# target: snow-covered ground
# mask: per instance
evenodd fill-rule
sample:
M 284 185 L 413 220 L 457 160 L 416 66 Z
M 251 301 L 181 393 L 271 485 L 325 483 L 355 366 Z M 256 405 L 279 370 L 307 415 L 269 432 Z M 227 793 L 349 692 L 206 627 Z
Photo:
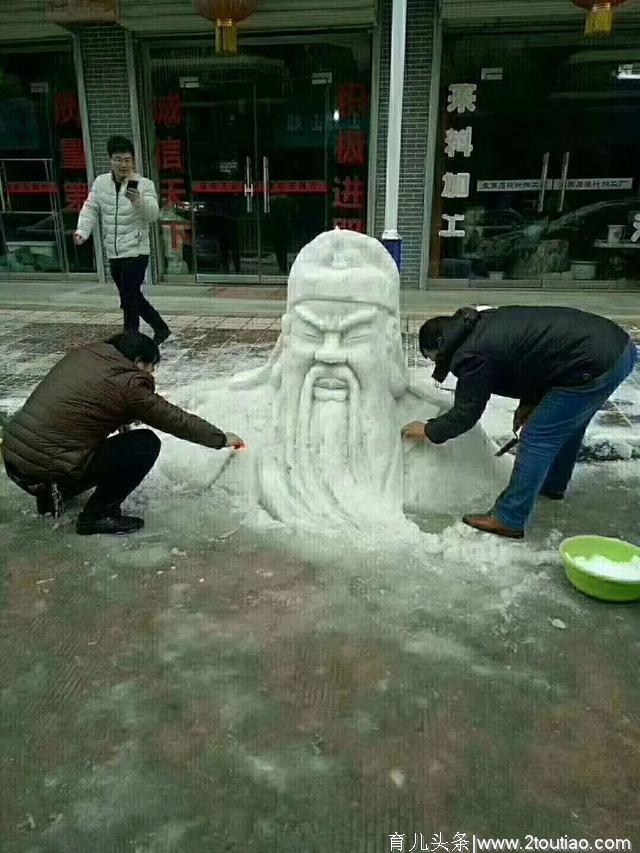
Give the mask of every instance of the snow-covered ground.
M 176 832 L 173 845 L 138 838 L 139 851 L 219 849 L 232 834 L 235 849 L 275 850 L 286 833 L 295 840 L 286 850 L 388 849 L 388 832 L 440 831 L 455 817 L 455 830 L 485 828 L 487 834 L 558 837 L 570 830 L 577 837 L 631 836 L 637 815 L 632 802 L 637 767 L 637 606 L 607 606 L 578 594 L 566 580 L 557 547 L 565 537 L 585 533 L 617 536 L 639 544 L 640 459 L 578 465 L 568 501 L 540 502 L 525 542 L 508 542 L 478 533 L 460 523 L 461 512 L 489 507 L 461 507 L 459 512 L 419 519 L 413 534 L 389 542 L 380 532 L 298 534 L 262 516 L 223 513 L 220 488 L 180 487 L 157 468 L 127 504 L 147 520 L 143 531 L 130 537 L 77 537 L 72 526 L 80 500 L 57 522 L 37 518 L 33 501 L 0 474 L 0 530 L 6 565 L 5 656 L 14 665 L 2 688 L 8 734 L 5 738 L 8 813 L 34 815 L 47 833 L 47 850 L 115 850 L 140 819 L 145 830 Z M 179 341 L 171 343 L 158 374 L 159 390 L 173 400 L 194 398 L 190 389 L 201 382 L 262 363 L 272 346 L 230 345 L 195 360 Z M 31 353 L 25 380 L 0 393 L 0 411 L 15 411 L 52 358 Z M 483 420 L 488 433 L 499 439 L 510 435 L 513 402 L 493 400 Z M 639 389 L 631 380 L 615 397 L 630 416 L 639 412 Z M 591 428 L 606 431 L 606 441 L 628 441 L 632 428 L 604 423 Z M 205 846 L 190 840 L 188 826 L 204 820 L 214 826 Z M 163 451 L 185 466 L 193 448 L 167 439 Z M 355 845 L 341 842 L 366 824 L 372 827 Z M 48 829 L 47 815 L 65 817 Z M 327 843 L 315 844 L 324 826 Z M 230 539 L 220 537 L 239 523 Z

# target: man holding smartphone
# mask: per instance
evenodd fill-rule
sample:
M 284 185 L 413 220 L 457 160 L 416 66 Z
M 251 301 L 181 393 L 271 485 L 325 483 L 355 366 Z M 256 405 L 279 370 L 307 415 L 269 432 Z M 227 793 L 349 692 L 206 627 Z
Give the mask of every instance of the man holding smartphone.
M 112 171 L 97 177 L 80 214 L 74 240 L 78 246 L 88 240 L 99 216 L 102 223 L 104 241 L 112 276 L 120 294 L 120 304 L 123 311 L 125 332 L 138 332 L 141 318 L 153 329 L 155 342 L 160 345 L 170 336 L 170 329 L 157 311 L 143 295 L 141 290 L 150 255 L 149 225 L 158 219 L 159 209 L 156 191 L 152 181 L 136 173 L 133 142 L 122 136 L 114 136 L 109 139 L 107 147 Z

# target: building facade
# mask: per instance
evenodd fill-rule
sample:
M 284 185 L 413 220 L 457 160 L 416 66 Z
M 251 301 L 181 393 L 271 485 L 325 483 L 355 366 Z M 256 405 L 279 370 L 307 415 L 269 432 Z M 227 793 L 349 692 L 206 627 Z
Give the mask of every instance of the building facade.
M 393 0 L 258 0 L 255 11 L 239 24 L 236 56 L 215 55 L 212 22 L 198 15 L 191 0 L 18 0 L 0 11 L 0 274 L 14 278 L 105 277 L 99 238 L 79 248 L 71 240 L 77 215 L 93 177 L 108 168 L 106 140 L 116 132 L 133 138 L 140 170 L 155 180 L 161 200 L 161 217 L 154 234 L 151 279 L 157 283 L 277 284 L 283 282 L 298 249 L 319 232 L 335 226 L 383 236 L 388 138 L 399 128 L 388 128 Z M 637 145 L 640 118 L 640 2 L 632 0 L 620 7 L 612 36 L 595 40 L 582 36 L 582 12 L 567 0 L 406 0 L 406 28 L 397 227 L 402 240 L 403 288 L 490 286 L 543 287 L 635 286 L 640 277 L 640 172 Z

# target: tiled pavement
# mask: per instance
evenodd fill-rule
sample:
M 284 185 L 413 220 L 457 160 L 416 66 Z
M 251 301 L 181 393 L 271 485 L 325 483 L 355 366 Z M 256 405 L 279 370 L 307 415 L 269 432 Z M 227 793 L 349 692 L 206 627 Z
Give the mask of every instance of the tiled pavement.
M 0 367 L 0 395 L 7 396 L 22 394 L 45 374 L 70 347 L 105 338 L 119 330 L 122 315 L 113 313 L 51 312 L 2 310 L 0 314 L 0 349 L 2 356 Z M 164 350 L 163 383 L 171 384 L 171 377 L 189 361 L 197 374 L 204 371 L 217 376 L 225 372 L 222 353 L 235 359 L 234 353 L 240 346 L 244 356 L 250 357 L 253 350 L 261 354 L 276 342 L 280 321 L 267 318 L 256 318 L 172 316 L 166 318 L 174 331 L 171 341 Z

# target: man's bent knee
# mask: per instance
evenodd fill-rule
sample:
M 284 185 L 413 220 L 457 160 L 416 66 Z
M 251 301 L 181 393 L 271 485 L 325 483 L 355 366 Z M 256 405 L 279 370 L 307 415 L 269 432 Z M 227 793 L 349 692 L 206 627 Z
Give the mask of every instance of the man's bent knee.
M 133 430 L 127 434 L 134 443 L 135 441 L 137 451 L 144 453 L 155 460 L 159 455 L 161 447 L 161 441 L 157 434 L 150 429 L 137 429 Z

